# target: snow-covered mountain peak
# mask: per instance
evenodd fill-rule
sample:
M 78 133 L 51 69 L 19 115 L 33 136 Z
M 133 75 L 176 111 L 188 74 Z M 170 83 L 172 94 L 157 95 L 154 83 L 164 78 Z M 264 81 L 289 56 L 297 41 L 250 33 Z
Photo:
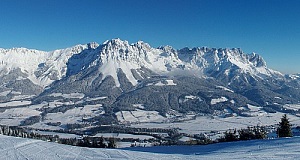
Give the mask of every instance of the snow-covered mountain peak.
M 77 45 L 69 48 L 56 50 L 48 52 L 31 49 L 23 48 L 1 49 L 0 52 L 0 71 L 4 71 L 3 74 L 8 74 L 15 71 L 17 69 L 19 69 L 27 76 L 22 78 L 28 79 L 36 85 L 44 87 L 50 84 L 55 80 L 58 80 L 65 76 L 67 63 L 69 58 L 75 54 L 77 54 L 88 48 L 87 45 Z
M 137 43 L 132 44 L 132 46 L 137 48 L 138 50 L 149 51 L 153 49 L 149 44 L 145 42 L 140 40 L 141 41 L 135 42 Z
M 0 65 L 1 69 L 0 70 L 6 70 L 7 72 L 6 74 L 10 72 L 12 70 L 19 68 L 23 71 L 29 72 L 41 61 L 45 60 L 47 56 L 47 52 L 34 50 L 25 48 L 14 48 L 10 49 L 2 49 L 0 53 L 0 58 L 1 62 Z
M 9 54 L 14 53 L 18 53 L 19 54 L 24 53 L 28 54 L 29 53 L 42 52 L 34 49 L 30 49 L 22 47 L 17 47 L 19 48 L 4 49 L 1 50 L 1 53 L 11 53 Z
M 104 78 L 109 75 L 113 77 L 118 87 L 118 73 L 120 68 L 133 85 L 137 84 L 137 80 L 133 75 L 132 70 L 138 70 L 142 68 L 146 68 L 158 74 L 165 74 L 175 70 L 195 70 L 203 72 L 204 75 L 212 77 L 221 76 L 237 75 L 246 73 L 256 77 L 260 77 L 277 75 L 281 75 L 280 73 L 267 68 L 266 63 L 260 55 L 254 53 L 250 54 L 246 54 L 239 48 L 228 49 L 203 47 L 185 48 L 177 50 L 170 46 L 162 46 L 157 48 L 153 48 L 147 43 L 140 41 L 130 44 L 126 41 L 117 38 L 109 40 L 100 45 L 94 42 L 83 45 L 77 45 L 69 48 L 56 50 L 49 52 L 28 49 L 26 48 L 0 49 L 0 69 L 9 72 L 15 69 L 20 68 L 22 72 L 26 74 L 28 78 L 35 84 L 44 87 L 50 84 L 55 80 L 59 80 L 66 76 L 74 75 L 86 69 L 96 66 L 98 67 L 98 72 L 102 74 Z
M 204 106 L 204 112 L 210 105 L 216 105 L 211 103 L 211 99 L 228 99 L 232 105 L 245 105 L 246 101 L 244 99 L 238 102 L 236 95 L 230 95 L 242 93 L 250 97 L 250 101 L 256 101 L 256 97 L 251 97 L 253 86 L 257 88 L 261 87 L 267 90 L 259 95 L 271 94 L 260 103 L 262 105 L 270 98 L 276 97 L 287 98 L 276 93 L 273 93 L 275 89 L 280 90 L 281 86 L 288 87 L 293 85 L 299 88 L 299 75 L 289 78 L 283 77 L 280 73 L 267 68 L 266 64 L 262 57 L 256 53 L 246 54 L 239 48 L 228 49 L 203 47 L 187 48 L 177 50 L 170 46 L 165 46 L 154 48 L 147 43 L 140 41 L 130 44 L 126 41 L 118 39 L 112 39 L 101 44 L 93 43 L 78 45 L 69 48 L 56 50 L 49 52 L 40 51 L 23 48 L 4 49 L 0 49 L 0 77 L 2 80 L 0 84 L 0 90 L 8 93 L 13 91 L 22 95 L 40 95 L 35 102 L 50 98 L 53 99 L 50 93 L 61 93 L 66 94 L 77 93 L 81 93 L 87 96 L 94 96 L 108 97 L 108 106 L 116 107 L 124 105 L 126 109 L 132 108 L 132 104 L 143 104 L 148 111 L 157 106 L 157 110 L 165 107 L 169 108 L 161 111 L 164 115 L 173 104 L 168 103 L 171 102 L 186 111 L 185 106 L 194 106 L 194 100 L 185 104 L 176 103 L 178 99 L 191 95 L 205 96 L 195 102 L 195 106 L 192 110 L 198 110 L 199 106 Z M 231 93 L 223 92 L 218 89 L 214 89 L 217 86 L 225 86 Z M 1 99 L 7 101 L 14 98 L 7 98 L 3 95 Z M 206 97 L 207 93 L 215 95 Z M 294 93 L 296 98 L 299 93 Z M 282 104 L 286 103 L 282 99 Z M 287 85 L 283 85 L 286 81 Z M 228 104 L 223 104 L 227 107 Z
M 87 45 L 89 49 L 95 49 L 100 46 L 99 45 L 97 42 L 90 42 L 92 43 L 88 43 Z
M 144 46 L 144 47 L 148 48 L 151 46 L 149 44 L 141 40 L 140 40 L 135 43 L 130 44 L 133 46 L 135 46 L 140 47 L 140 48 Z
M 171 46 L 167 45 L 165 46 L 161 46 L 157 48 L 160 49 L 164 51 L 165 52 L 169 53 L 173 53 L 177 52 L 176 49 L 175 49 Z
M 129 44 L 128 41 L 124 41 L 118 38 L 114 39 L 113 39 L 105 41 L 102 45 L 107 47 L 109 49 L 115 49 L 122 48 L 126 46 L 126 47 L 130 45 Z
M 101 55 L 100 59 L 102 62 L 112 60 L 118 60 L 116 61 L 124 60 L 128 60 L 133 55 L 132 49 L 131 45 L 129 45 L 128 41 L 123 41 L 119 39 L 113 39 L 109 41 L 107 41 L 102 45 L 99 47 L 100 51 L 100 55 Z
M 170 71 L 172 68 L 176 68 L 179 63 L 182 64 L 178 59 L 177 55 L 173 49 L 174 53 L 170 54 L 162 55 L 170 51 L 165 50 L 152 48 L 149 44 L 142 41 L 137 42 L 129 45 L 128 41 L 123 41 L 119 39 L 113 39 L 106 42 L 102 45 L 98 47 L 99 51 L 99 57 L 97 61 L 100 67 L 99 69 L 102 73 L 104 78 L 109 75 L 113 77 L 118 87 L 119 85 L 119 81 L 117 76 L 119 69 L 123 69 L 122 70 L 133 85 L 137 85 L 137 79 L 134 78 L 132 71 L 133 70 L 139 69 L 144 67 L 158 73 Z
M 191 64 L 192 66 L 196 66 L 203 69 L 204 73 L 209 76 L 214 76 L 218 75 L 220 77 L 227 77 L 230 75 L 235 75 L 234 77 L 241 74 L 250 74 L 251 76 L 261 78 L 273 76 L 282 78 L 282 74 L 276 71 L 270 70 L 272 69 L 267 68 L 266 63 L 260 55 L 256 54 L 246 54 L 239 48 L 234 48 L 230 49 L 226 48 L 225 49 L 221 48 L 217 49 L 218 48 L 211 48 L 203 47 L 201 48 L 197 47 L 192 49 L 188 48 L 184 48 L 178 51 L 179 58 L 187 63 Z
M 253 53 L 249 55 L 249 61 L 253 63 L 254 66 L 259 67 L 267 67 L 266 63 L 263 58 L 264 57 L 262 57 L 259 55 L 253 52 Z

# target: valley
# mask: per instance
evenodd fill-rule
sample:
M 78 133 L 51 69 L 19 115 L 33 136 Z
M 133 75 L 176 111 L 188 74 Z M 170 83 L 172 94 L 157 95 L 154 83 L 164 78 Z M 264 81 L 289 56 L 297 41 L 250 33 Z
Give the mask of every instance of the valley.
M 134 140 L 145 141 L 147 145 L 151 146 L 155 144 L 147 141 L 150 139 L 156 139 L 158 141 L 170 136 L 168 132 L 174 129 L 181 135 L 180 141 L 186 142 L 196 135 L 204 134 L 208 139 L 215 140 L 223 136 L 223 133 L 231 129 L 243 129 L 252 126 L 269 126 L 269 138 L 276 138 L 276 127 L 284 113 L 279 112 L 273 113 L 266 112 L 262 107 L 248 105 L 238 108 L 244 116 L 238 115 L 231 110 L 227 109 L 210 114 L 202 114 L 191 112 L 184 114 L 174 110 L 170 112 L 165 116 L 160 115 L 158 111 L 146 111 L 142 103 L 133 105 L 135 109 L 131 111 L 120 111 L 115 113 L 117 124 L 104 124 L 105 120 L 96 117 L 105 116 L 105 110 L 101 101 L 105 101 L 106 97 L 87 98 L 82 94 L 77 93 L 67 94 L 52 94 L 53 97 L 61 96 L 61 100 L 56 100 L 52 102 L 44 102 L 40 104 L 28 105 L 32 101 L 16 102 L 12 102 L 8 104 L 15 104 L 9 108 L 6 103 L 0 103 L 1 106 L 5 106 L 0 114 L 0 124 L 8 126 L 22 126 L 42 135 L 56 135 L 61 138 L 79 138 L 85 134 L 91 136 L 100 137 L 102 136 L 107 138 L 112 137 L 119 139 L 118 147 L 129 147 Z M 288 116 L 294 127 L 300 126 L 300 121 L 297 114 Z M 226 103 L 224 98 L 212 99 L 213 103 Z M 197 97 L 191 96 L 187 96 L 180 101 L 187 101 L 191 99 L 197 99 Z M 296 109 L 298 105 L 289 104 L 283 107 Z M 144 128 L 148 130 L 140 131 L 129 129 L 131 128 L 141 129 Z M 63 102 L 67 98 L 71 98 L 73 101 Z M 107 129 L 115 127 L 117 129 Z

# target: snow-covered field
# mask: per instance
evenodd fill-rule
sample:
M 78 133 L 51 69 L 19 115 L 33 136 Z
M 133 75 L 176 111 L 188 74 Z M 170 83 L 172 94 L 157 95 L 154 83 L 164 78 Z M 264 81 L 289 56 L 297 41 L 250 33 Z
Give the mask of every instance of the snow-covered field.
M 256 116 L 250 117 L 242 117 L 238 116 L 223 118 L 225 117 L 215 116 L 210 116 L 212 117 L 204 116 L 200 116 L 193 120 L 186 121 L 182 122 L 164 123 L 149 123 L 131 124 L 131 127 L 154 128 L 180 128 L 180 132 L 191 134 L 196 134 L 213 131 L 225 131 L 229 129 L 234 129 L 247 128 L 248 126 L 267 125 L 274 125 L 279 123 L 283 113 L 272 113 L 260 112 L 262 113 L 258 112 L 252 112 L 255 113 L 260 113 Z M 293 125 L 300 125 L 300 121 L 299 117 L 291 115 L 287 115 Z M 252 108 L 253 110 L 256 108 Z
M 139 109 L 134 110 L 136 111 L 120 111 L 116 113 L 116 114 L 118 121 L 123 122 L 121 123 L 130 122 L 161 122 L 166 119 L 158 113 L 160 112 L 154 111 L 146 111 Z
M 126 134 L 123 133 L 99 133 L 94 136 L 96 137 L 104 137 L 108 138 L 113 137 L 122 139 L 125 138 L 133 138 L 142 140 L 151 139 L 156 139 L 153 136 L 143 135 Z
M 300 109 L 300 105 L 298 104 L 287 104 L 282 107 L 288 109 L 289 109 L 297 111 Z
M 174 111 L 167 114 L 167 117 L 163 117 L 156 111 L 145 111 L 143 104 L 135 104 L 133 105 L 137 109 L 133 111 L 121 111 L 116 113 L 119 122 L 127 124 L 131 127 L 146 128 L 180 128 L 179 131 L 183 133 L 194 134 L 204 133 L 212 131 L 224 131 L 231 129 L 247 128 L 249 126 L 264 125 L 273 125 L 278 124 L 283 113 L 267 113 L 260 107 L 249 105 L 238 108 L 246 115 L 250 117 L 232 116 L 227 117 L 222 115 L 229 114 L 230 116 L 231 110 L 225 110 L 223 114 L 216 116 L 198 116 L 195 118 L 196 114 L 185 115 L 185 116 Z M 93 117 L 105 113 L 101 103 L 96 103 L 92 105 L 84 105 L 73 108 L 71 108 L 65 112 L 49 113 L 44 117 L 44 120 L 30 126 L 39 129 L 44 129 L 57 130 L 62 129 L 61 126 L 57 126 L 47 125 L 47 123 L 55 123 L 59 122 L 63 125 L 70 123 L 71 124 L 80 122 L 84 119 Z M 52 101 L 54 102 L 43 102 L 43 103 L 20 108 L 10 108 L 0 113 L 0 124 L 12 126 L 13 125 L 19 125 L 24 120 L 32 116 L 38 116 L 41 112 L 38 110 L 44 107 L 53 108 L 65 105 L 65 106 L 72 105 L 68 102 Z M 300 125 L 299 117 L 292 115 L 288 115 L 292 124 L 298 126 Z M 191 95 L 188 95 L 181 99 L 182 103 L 189 100 L 199 99 L 199 97 Z M 213 103 L 220 103 L 220 101 L 226 100 L 225 96 L 218 99 L 212 99 Z M 298 109 L 299 103 L 294 105 L 285 105 L 286 108 L 291 108 Z M 107 97 L 100 97 L 92 99 L 90 98 L 85 99 L 88 101 L 96 99 L 97 100 L 105 99 Z M 173 118 L 185 121 L 178 122 L 168 121 L 168 118 L 172 119 Z M 82 96 L 79 94 L 71 94 L 63 96 L 71 96 L 75 97 Z
M 53 93 L 48 96 L 58 97 L 71 98 L 76 98 L 80 99 L 84 98 L 85 95 L 82 93 L 73 93 L 67 94 L 57 93 Z
M 37 140 L 4 136 L 0 134 L 0 139 L 1 143 L 0 148 L 0 156 L 2 160 L 48 160 L 91 160 L 118 159 L 123 160 L 127 159 L 142 160 L 140 159 L 146 160 L 159 159 L 163 160 L 196 159 L 281 159 L 299 159 L 300 155 L 299 149 L 300 141 L 300 137 L 265 140 L 244 141 L 236 142 L 223 143 L 199 146 L 170 146 L 148 147 L 139 147 L 120 149 L 85 148 L 65 145 Z
M 211 100 L 211 105 L 213 105 L 219 103 L 228 101 L 229 100 L 225 97 L 220 97 L 222 98 L 212 99 Z
M 58 126 L 50 126 L 45 123 L 55 123 L 59 122 L 63 125 L 68 124 L 72 124 L 80 122 L 84 119 L 91 118 L 105 113 L 101 103 L 96 103 L 96 102 L 84 105 L 81 103 L 102 100 L 108 97 L 98 97 L 90 98 L 81 93 L 74 93 L 66 94 L 58 93 L 54 93 L 50 96 L 57 97 L 61 97 L 61 99 L 57 99 L 53 101 L 45 102 L 45 101 L 39 104 L 30 104 L 33 102 L 26 100 L 22 100 L 7 102 L 0 103 L 0 108 L 3 109 L 0 113 L 0 125 L 16 126 L 20 125 L 24 120 L 30 117 L 35 116 L 39 116 L 42 112 L 40 111 L 46 108 L 55 108 L 64 106 L 66 107 L 70 106 L 71 108 L 64 112 L 50 113 L 46 115 L 42 121 L 36 123 L 30 126 L 39 129 L 52 129 L 57 130 L 62 128 Z M 0 92 L 0 96 L 6 95 L 12 91 Z M 64 99 L 70 99 L 68 98 L 79 99 L 76 101 L 64 101 Z M 22 97 L 14 97 L 17 99 Z M 71 107 L 75 105 L 75 107 Z
M 77 123 L 81 122 L 83 118 L 90 118 L 94 116 L 104 114 L 104 110 L 101 104 L 97 104 L 95 105 L 86 105 L 83 107 L 78 107 L 68 110 L 64 113 L 60 112 L 56 113 L 48 113 L 46 117 L 45 118 L 44 122 L 61 122 L 62 124 L 73 123 Z
M 0 103 L 0 107 L 13 107 L 18 106 L 27 105 L 31 104 L 31 101 L 10 101 L 12 102 Z
M 6 109 L 4 112 L 0 113 L 0 124 L 3 125 L 15 126 L 20 125 L 21 121 L 22 121 L 27 118 L 33 116 L 38 116 L 40 113 L 40 111 L 35 110 L 25 107 L 27 108 L 23 107 L 25 108 L 18 108 Z

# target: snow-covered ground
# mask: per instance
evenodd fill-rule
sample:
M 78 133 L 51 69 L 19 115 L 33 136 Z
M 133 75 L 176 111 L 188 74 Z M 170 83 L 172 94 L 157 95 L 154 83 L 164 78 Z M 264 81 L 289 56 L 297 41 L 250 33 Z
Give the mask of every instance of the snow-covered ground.
M 126 134 L 123 133 L 99 133 L 94 136 L 96 137 L 104 137 L 108 138 L 113 137 L 122 139 L 125 138 L 131 138 L 143 140 L 152 139 L 156 139 L 153 136 L 143 135 Z
M 156 86 L 160 86 L 173 85 L 178 85 L 174 83 L 173 80 L 166 80 L 166 84 L 162 83 L 164 82 L 159 81 L 159 82 L 154 85 Z
M 200 116 L 195 119 L 182 122 L 164 123 L 147 123 L 131 124 L 131 127 L 146 128 L 178 128 L 182 129 L 178 131 L 189 134 L 196 134 L 213 131 L 225 131 L 229 129 L 234 129 L 247 128 L 248 126 L 267 125 L 274 125 L 279 123 L 283 113 L 269 113 L 258 111 L 260 112 L 252 112 L 255 113 L 260 113 L 255 116 L 251 117 L 245 117 L 237 116 L 229 117 L 225 118 L 221 116 L 210 116 L 212 117 L 204 116 Z M 300 121 L 299 117 L 291 115 L 287 115 L 293 125 L 300 125 Z M 254 110 L 254 106 L 252 106 L 253 108 L 252 109 Z
M 22 121 L 27 118 L 32 116 L 36 116 L 40 115 L 40 111 L 35 110 L 25 107 L 21 108 L 18 108 L 6 109 L 4 112 L 0 113 L 0 124 L 3 125 L 15 126 L 20 125 L 21 121 Z
M 0 157 L 4 160 L 41 160 L 39 159 L 48 160 L 97 160 L 112 159 L 119 160 L 117 159 L 123 160 L 128 159 L 139 160 L 141 159 L 146 160 L 159 159 L 163 160 L 196 159 L 281 159 L 299 159 L 300 155 L 299 149 L 300 141 L 300 137 L 276 139 L 233 142 L 215 144 L 199 146 L 169 146 L 147 147 L 139 147 L 120 149 L 87 148 L 65 145 L 37 140 L 4 136 L 0 134 L 0 139 L 1 143 L 0 148 Z
M 300 109 L 300 104 L 287 104 L 282 107 L 288 109 L 289 109 L 297 111 Z
M 53 93 L 48 96 L 58 97 L 69 98 L 69 99 L 72 98 L 76 98 L 80 99 L 84 98 L 85 95 L 82 93 L 73 93 L 67 94 L 57 93 Z
M 3 107 L 9 108 L 0 113 L 0 125 L 16 126 L 21 124 L 21 122 L 30 117 L 35 116 L 39 116 L 42 108 L 54 108 L 62 106 L 66 106 L 73 105 L 75 102 L 61 102 L 58 100 L 50 102 L 43 102 L 39 104 L 30 105 L 32 101 L 14 101 L 10 102 L 0 103 L 0 108 Z M 104 108 L 103 110 L 102 104 L 95 103 L 90 105 L 83 105 L 77 106 L 68 110 L 64 112 L 53 113 L 49 113 L 45 116 L 43 121 L 37 123 L 31 126 L 32 127 L 40 129 L 61 129 L 60 127 L 56 127 L 47 125 L 44 124 L 51 122 L 52 123 L 60 122 L 62 124 L 72 124 L 80 122 L 84 119 L 91 118 L 105 113 Z M 69 94 L 53 94 L 53 96 L 61 96 L 66 97 L 77 98 L 83 96 L 79 93 L 73 93 Z M 86 100 L 103 99 L 107 97 L 99 97 L 92 99 L 90 98 Z M 19 107 L 24 105 L 29 105 L 24 107 Z M 18 107 L 20 108 L 12 108 L 14 107 Z
M 10 101 L 12 102 L 0 103 L 0 107 L 13 107 L 18 106 L 27 105 L 31 104 L 31 101 Z
M 164 119 L 165 121 L 165 118 L 158 113 L 160 112 L 154 111 L 147 111 L 139 109 L 134 110 L 136 111 L 120 111 L 116 113 L 117 118 L 119 122 L 123 123 L 128 122 L 163 122 Z
M 235 93 L 234 92 L 234 91 L 223 86 L 217 86 L 215 87 L 229 92 Z
M 200 97 L 192 95 L 188 95 L 184 97 L 184 98 L 185 99 L 181 98 L 177 101 L 179 101 L 179 103 L 184 103 L 190 100 L 199 99 L 197 100 L 202 101 L 202 99 Z
M 65 111 L 67 112 L 61 113 L 63 112 L 53 113 L 48 113 L 46 117 L 45 115 L 45 119 L 44 122 L 60 122 L 63 124 L 68 124 L 77 123 L 82 121 L 82 119 L 87 118 L 96 117 L 94 116 L 104 114 L 104 110 L 101 104 L 97 104 L 95 105 L 86 105 L 83 107 L 78 107 Z
M 211 105 L 213 105 L 219 103 L 228 101 L 229 100 L 225 97 L 220 97 L 222 98 L 212 99 L 211 100 Z

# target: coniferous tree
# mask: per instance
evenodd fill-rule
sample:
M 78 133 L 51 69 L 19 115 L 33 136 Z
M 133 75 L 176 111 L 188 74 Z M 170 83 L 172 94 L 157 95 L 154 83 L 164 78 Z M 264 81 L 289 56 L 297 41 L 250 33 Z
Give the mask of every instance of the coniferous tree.
M 267 136 L 267 132 L 265 127 L 261 126 L 256 126 L 254 129 L 255 139 L 265 139 Z
M 102 148 L 106 148 L 107 147 L 104 141 L 104 139 L 102 135 L 99 140 L 99 147 Z
M 225 142 L 238 141 L 239 140 L 236 129 L 235 130 L 231 131 L 233 130 L 227 131 L 224 133 L 224 137 L 218 140 L 221 142 Z
M 247 129 L 242 129 L 238 130 L 239 135 L 239 139 L 242 140 L 248 140 L 255 139 L 255 133 L 253 132 L 253 128 L 252 130 L 249 126 Z
M 277 130 L 278 137 L 292 137 L 291 125 L 290 124 L 286 114 L 285 113 L 281 119 L 281 123 L 280 121 L 279 126 Z
M 109 138 L 108 144 L 108 148 L 116 148 L 117 147 L 116 143 L 116 139 L 114 137 L 110 137 L 112 138 Z

